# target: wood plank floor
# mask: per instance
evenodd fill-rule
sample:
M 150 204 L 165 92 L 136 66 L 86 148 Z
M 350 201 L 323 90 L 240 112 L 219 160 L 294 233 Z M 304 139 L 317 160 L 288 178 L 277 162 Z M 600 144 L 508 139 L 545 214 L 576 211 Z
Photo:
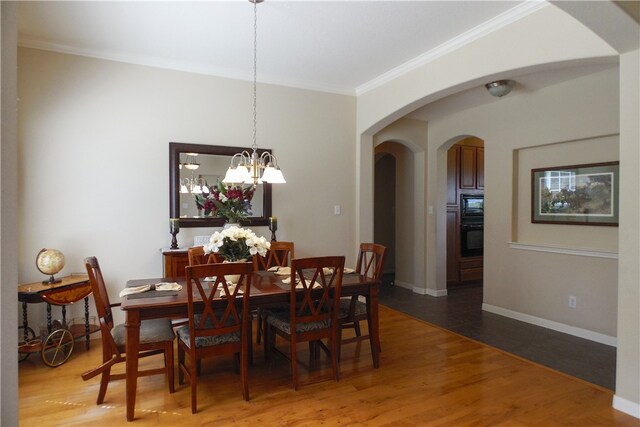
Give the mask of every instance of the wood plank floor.
M 215 426 L 234 425 L 298 426 L 330 425 L 351 426 L 468 426 L 639 426 L 639 420 L 611 408 L 612 393 L 608 390 L 551 370 L 431 325 L 388 308 L 381 307 L 381 368 L 373 369 L 368 346 L 348 345 L 342 350 L 341 381 L 321 380 L 329 371 L 323 354 L 321 369 L 305 374 L 305 379 L 312 381 L 295 392 L 291 386 L 288 361 L 275 354 L 270 363 L 265 363 L 259 348 L 255 348 L 255 361 L 249 372 L 251 401 L 242 401 L 239 378 L 234 372 L 231 358 L 220 357 L 205 361 L 198 389 L 199 414 L 192 415 L 190 409 L 190 393 L 188 385 L 180 386 L 175 394 L 169 394 L 163 377 L 158 376 L 139 378 L 135 426 Z M 19 365 L 19 417 L 21 426 L 108 426 L 125 425 L 124 381 L 111 382 L 104 405 L 95 405 L 99 379 L 82 382 L 80 373 L 98 364 L 101 357 L 99 341 L 94 341 L 90 351 L 86 351 L 79 340 L 69 361 L 58 368 L 47 368 L 35 353 Z M 307 348 L 300 346 L 301 361 L 308 361 Z M 145 364 L 159 362 L 146 360 Z

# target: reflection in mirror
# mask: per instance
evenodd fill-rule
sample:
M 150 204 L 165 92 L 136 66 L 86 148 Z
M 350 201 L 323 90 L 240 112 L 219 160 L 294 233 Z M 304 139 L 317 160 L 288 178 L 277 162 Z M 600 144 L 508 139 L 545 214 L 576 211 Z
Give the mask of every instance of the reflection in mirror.
M 199 227 L 222 226 L 226 219 L 213 217 L 206 211 L 204 202 L 211 193 L 219 180 L 223 179 L 233 155 L 244 148 L 175 143 L 171 142 L 170 149 L 170 217 L 180 219 L 180 226 L 187 227 Z M 250 216 L 245 220 L 240 222 L 244 225 L 268 225 L 268 216 L 271 216 L 271 184 L 261 184 L 256 187 L 251 202 Z M 258 150 L 266 152 L 271 150 Z

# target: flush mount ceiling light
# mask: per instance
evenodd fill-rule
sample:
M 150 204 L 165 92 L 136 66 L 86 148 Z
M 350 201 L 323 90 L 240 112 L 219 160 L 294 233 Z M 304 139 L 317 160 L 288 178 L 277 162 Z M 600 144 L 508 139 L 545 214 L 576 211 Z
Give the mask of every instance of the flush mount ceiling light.
M 232 184 L 243 183 L 256 185 L 264 182 L 271 183 L 286 183 L 282 173 L 278 166 L 276 157 L 268 152 L 263 152 L 262 155 L 258 155 L 257 150 L 256 136 L 257 120 L 257 98 L 256 94 L 257 84 L 257 4 L 264 0 L 249 0 L 254 6 L 254 39 L 253 62 L 253 134 L 252 153 L 245 151 L 233 155 L 230 165 L 222 182 L 226 184 Z
M 502 97 L 510 93 L 512 89 L 516 82 L 512 80 L 498 80 L 485 85 L 486 88 L 492 96 L 498 97 Z

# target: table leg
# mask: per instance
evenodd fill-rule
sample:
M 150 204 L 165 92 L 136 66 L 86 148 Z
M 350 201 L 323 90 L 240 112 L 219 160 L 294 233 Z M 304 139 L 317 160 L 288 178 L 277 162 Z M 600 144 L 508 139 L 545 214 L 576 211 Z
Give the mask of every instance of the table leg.
M 47 304 L 47 328 L 48 334 L 51 334 L 52 330 L 52 321 L 51 306 L 48 302 Z
M 137 382 L 139 343 L 140 321 L 140 313 L 136 310 L 127 310 L 125 323 L 126 331 L 126 415 L 127 421 L 134 421 Z
M 86 350 L 90 350 L 90 333 L 89 312 L 89 300 L 88 296 L 84 298 L 85 310 L 85 328 L 86 346 Z
M 28 322 L 27 307 L 27 303 L 22 301 L 23 327 L 24 325 L 23 332 L 23 336 L 25 343 L 28 339 Z
M 370 329 L 370 340 L 371 344 L 374 368 L 379 368 L 379 352 L 380 348 L 379 343 L 379 303 L 378 298 L 379 284 L 370 285 L 369 304 L 367 304 L 369 309 Z

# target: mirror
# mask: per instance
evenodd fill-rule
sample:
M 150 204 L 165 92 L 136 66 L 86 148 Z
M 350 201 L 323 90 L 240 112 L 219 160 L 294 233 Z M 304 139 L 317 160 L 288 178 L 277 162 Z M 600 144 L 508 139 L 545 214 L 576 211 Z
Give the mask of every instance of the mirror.
M 205 217 L 203 210 L 198 210 L 196 204 L 196 196 L 191 193 L 180 193 L 181 184 L 189 180 L 195 184 L 212 186 L 216 184 L 217 179 L 223 180 L 233 155 L 244 150 L 251 152 L 251 148 L 204 145 L 170 142 L 169 146 L 170 204 L 170 218 L 179 218 L 180 227 L 222 227 L 225 222 L 225 218 Z M 256 188 L 251 204 L 252 216 L 240 222 L 243 225 L 264 226 L 268 225 L 268 219 L 271 215 L 271 184 L 259 184 Z M 258 155 L 272 150 L 258 149 Z

